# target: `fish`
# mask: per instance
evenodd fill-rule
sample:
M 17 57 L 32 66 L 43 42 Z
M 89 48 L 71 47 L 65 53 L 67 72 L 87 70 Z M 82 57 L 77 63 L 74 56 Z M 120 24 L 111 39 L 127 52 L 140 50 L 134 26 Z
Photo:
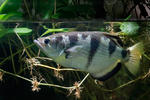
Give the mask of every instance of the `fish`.
M 123 44 L 121 40 L 118 36 L 111 35 L 106 32 L 93 31 L 89 31 L 81 32 L 76 31 L 74 32 L 67 32 L 59 33 L 45 37 L 41 37 L 37 39 L 34 40 L 34 42 L 38 47 L 44 54 L 52 59 L 57 63 L 63 66 L 63 67 L 67 67 L 81 70 L 82 71 L 90 73 L 91 76 L 95 79 L 102 81 L 104 81 L 108 79 L 114 75 L 120 70 L 122 65 L 124 64 L 129 71 L 130 72 L 134 75 L 136 75 L 139 71 L 140 65 L 140 61 L 142 56 L 143 50 L 143 44 L 144 43 L 140 42 L 126 49 L 123 46 Z

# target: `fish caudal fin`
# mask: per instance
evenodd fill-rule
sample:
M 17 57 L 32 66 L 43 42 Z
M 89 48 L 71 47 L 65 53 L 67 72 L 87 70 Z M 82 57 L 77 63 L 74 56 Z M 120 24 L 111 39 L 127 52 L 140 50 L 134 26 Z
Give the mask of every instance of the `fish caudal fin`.
M 133 46 L 128 48 L 128 49 L 130 52 L 129 56 L 129 60 L 126 62 L 125 63 L 126 66 L 129 71 L 134 75 L 136 75 L 139 70 L 140 66 L 140 61 L 142 54 L 144 50 L 143 49 L 143 43 L 139 42 L 141 43 L 138 43 L 134 45 Z

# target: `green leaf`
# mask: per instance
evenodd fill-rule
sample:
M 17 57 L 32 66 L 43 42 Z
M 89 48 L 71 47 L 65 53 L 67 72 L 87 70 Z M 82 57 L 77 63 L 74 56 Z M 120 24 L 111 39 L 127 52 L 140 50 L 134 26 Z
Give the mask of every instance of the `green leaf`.
M 66 30 L 62 28 L 63 29 L 49 29 L 40 36 L 43 36 L 49 33 L 56 32 L 62 32 L 66 31 Z
M 120 27 L 121 31 L 121 33 L 122 31 L 124 35 L 136 35 L 138 31 L 139 27 L 139 25 L 135 22 L 123 22 Z
M 19 34 L 20 35 L 30 35 L 30 34 L 32 31 L 32 29 L 26 28 L 15 28 L 14 31 L 15 32 Z
M 13 20 L 14 19 L 21 19 L 21 17 L 22 15 L 18 13 L 19 14 L 15 13 L 10 13 L 8 14 L 0 14 L 0 21 L 5 21 L 9 19 Z
M 132 16 L 133 15 L 129 15 L 128 17 L 124 19 L 124 21 L 128 21 Z
M 48 33 L 59 32 L 65 32 L 74 31 L 76 29 L 74 28 L 66 28 L 54 29 L 48 29 L 44 26 L 43 27 L 48 30 L 44 32 L 41 36 L 47 35 Z

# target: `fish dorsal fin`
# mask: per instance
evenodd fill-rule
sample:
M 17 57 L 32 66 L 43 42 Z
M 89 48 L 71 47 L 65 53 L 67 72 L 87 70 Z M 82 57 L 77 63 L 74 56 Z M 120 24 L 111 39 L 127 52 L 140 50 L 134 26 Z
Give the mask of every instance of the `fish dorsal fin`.
M 110 39 L 117 45 L 121 47 L 123 47 L 123 43 L 121 39 L 117 36 L 105 33 L 104 34 L 105 36 Z

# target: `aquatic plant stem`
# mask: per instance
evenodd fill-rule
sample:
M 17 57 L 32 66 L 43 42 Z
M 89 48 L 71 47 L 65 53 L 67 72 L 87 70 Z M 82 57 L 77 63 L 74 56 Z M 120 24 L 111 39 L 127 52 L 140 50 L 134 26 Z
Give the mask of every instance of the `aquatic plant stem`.
M 1 65 L 5 62 L 11 58 L 11 55 L 10 56 L 6 57 L 3 61 L 0 62 L 0 66 Z M 12 56 L 14 56 L 21 52 L 23 50 L 21 49 L 16 52 L 12 54 Z M 32 44 L 28 46 L 25 48 L 29 48 L 35 44 Z
M 39 57 L 33 57 L 35 58 L 45 60 L 54 61 L 50 58 L 45 57 L 41 57 L 37 56 Z
M 52 67 L 47 65 L 39 64 L 33 64 L 34 66 L 38 66 L 47 68 L 58 71 L 80 71 L 82 70 L 68 68 L 62 68 L 60 69 Z
M 32 58 L 26 48 L 22 40 L 16 31 L 15 33 L 20 41 L 23 47 L 29 58 Z M 17 28 L 19 26 L 18 22 L 15 28 Z
M 149 72 L 142 76 L 141 76 L 134 80 L 132 80 L 124 84 L 119 86 L 119 87 L 109 90 L 110 89 L 103 89 L 102 87 L 102 90 L 108 92 L 112 92 L 122 88 L 136 82 L 136 81 L 144 79 L 147 77 L 149 77 L 150 73 L 150 70 Z M 48 86 L 60 88 L 67 89 L 73 89 L 73 91 L 76 87 L 77 86 L 73 86 L 67 87 L 54 84 L 44 83 L 42 83 L 38 82 L 39 87 L 40 85 L 43 86 Z M 33 83 L 33 80 L 31 80 L 27 78 L 23 77 L 19 75 L 8 72 L 2 69 L 0 69 L 0 72 L 2 72 L 9 75 L 20 78 L 29 82 Z M 85 80 L 85 78 L 86 80 L 89 75 L 89 72 L 84 78 L 78 85 L 77 87 L 80 87 Z
M 39 87 L 40 85 L 43 86 L 47 86 L 61 88 L 70 90 L 68 89 L 74 89 L 77 87 L 73 86 L 68 87 L 64 86 L 56 85 L 55 84 L 43 83 L 38 82 Z M 32 83 L 34 81 L 27 78 L 21 76 L 10 72 L 8 72 L 2 69 L 0 69 L 0 72 L 2 72 L 9 75 L 20 78 L 27 81 Z M 84 82 L 87 77 L 88 77 L 89 74 L 89 72 L 79 84 L 78 87 L 80 87 L 83 82 Z
M 65 89 L 74 89 L 75 87 L 76 86 L 67 87 L 58 85 L 46 83 L 39 83 L 39 87 L 40 85 L 43 86 L 47 86 L 60 88 Z
M 24 3 L 28 13 L 30 20 L 31 18 L 30 11 L 27 4 L 26 0 L 24 0 Z
M 32 83 L 33 81 L 29 79 L 16 74 L 11 73 L 6 71 L 2 69 L 0 69 L 0 71 L 4 73 L 12 76 L 17 77 Z M 45 83 L 39 83 L 38 85 L 46 86 L 50 86 L 55 87 L 66 89 L 74 88 L 74 86 L 68 87 L 58 85 Z
M 14 74 L 10 72 L 8 72 L 2 69 L 0 69 L 0 71 L 6 74 L 16 77 L 23 79 L 27 81 L 31 82 L 33 81 L 29 79 L 16 74 Z
M 81 85 L 89 75 L 89 72 L 84 78 L 78 85 L 79 88 Z
M 13 54 L 12 51 L 10 40 L 9 41 L 9 45 L 11 57 L 12 61 L 12 65 L 14 73 L 16 74 L 15 66 L 14 62 L 14 58 L 12 54 Z
M 135 82 L 142 79 L 142 77 L 138 77 L 137 79 L 133 80 L 130 81 L 124 84 L 119 86 L 119 87 L 116 88 L 111 90 L 111 91 L 115 91 L 126 86 Z
M 150 60 L 150 56 L 149 58 L 146 54 L 142 54 L 149 60 Z
M 104 91 L 108 92 L 112 92 L 122 88 L 136 82 L 137 81 L 145 79 L 147 77 L 149 77 L 150 73 L 150 69 L 149 72 L 148 72 L 144 75 L 139 77 L 134 80 L 132 80 L 124 84 L 119 86 L 116 88 L 110 90 L 108 89 L 101 89 Z

